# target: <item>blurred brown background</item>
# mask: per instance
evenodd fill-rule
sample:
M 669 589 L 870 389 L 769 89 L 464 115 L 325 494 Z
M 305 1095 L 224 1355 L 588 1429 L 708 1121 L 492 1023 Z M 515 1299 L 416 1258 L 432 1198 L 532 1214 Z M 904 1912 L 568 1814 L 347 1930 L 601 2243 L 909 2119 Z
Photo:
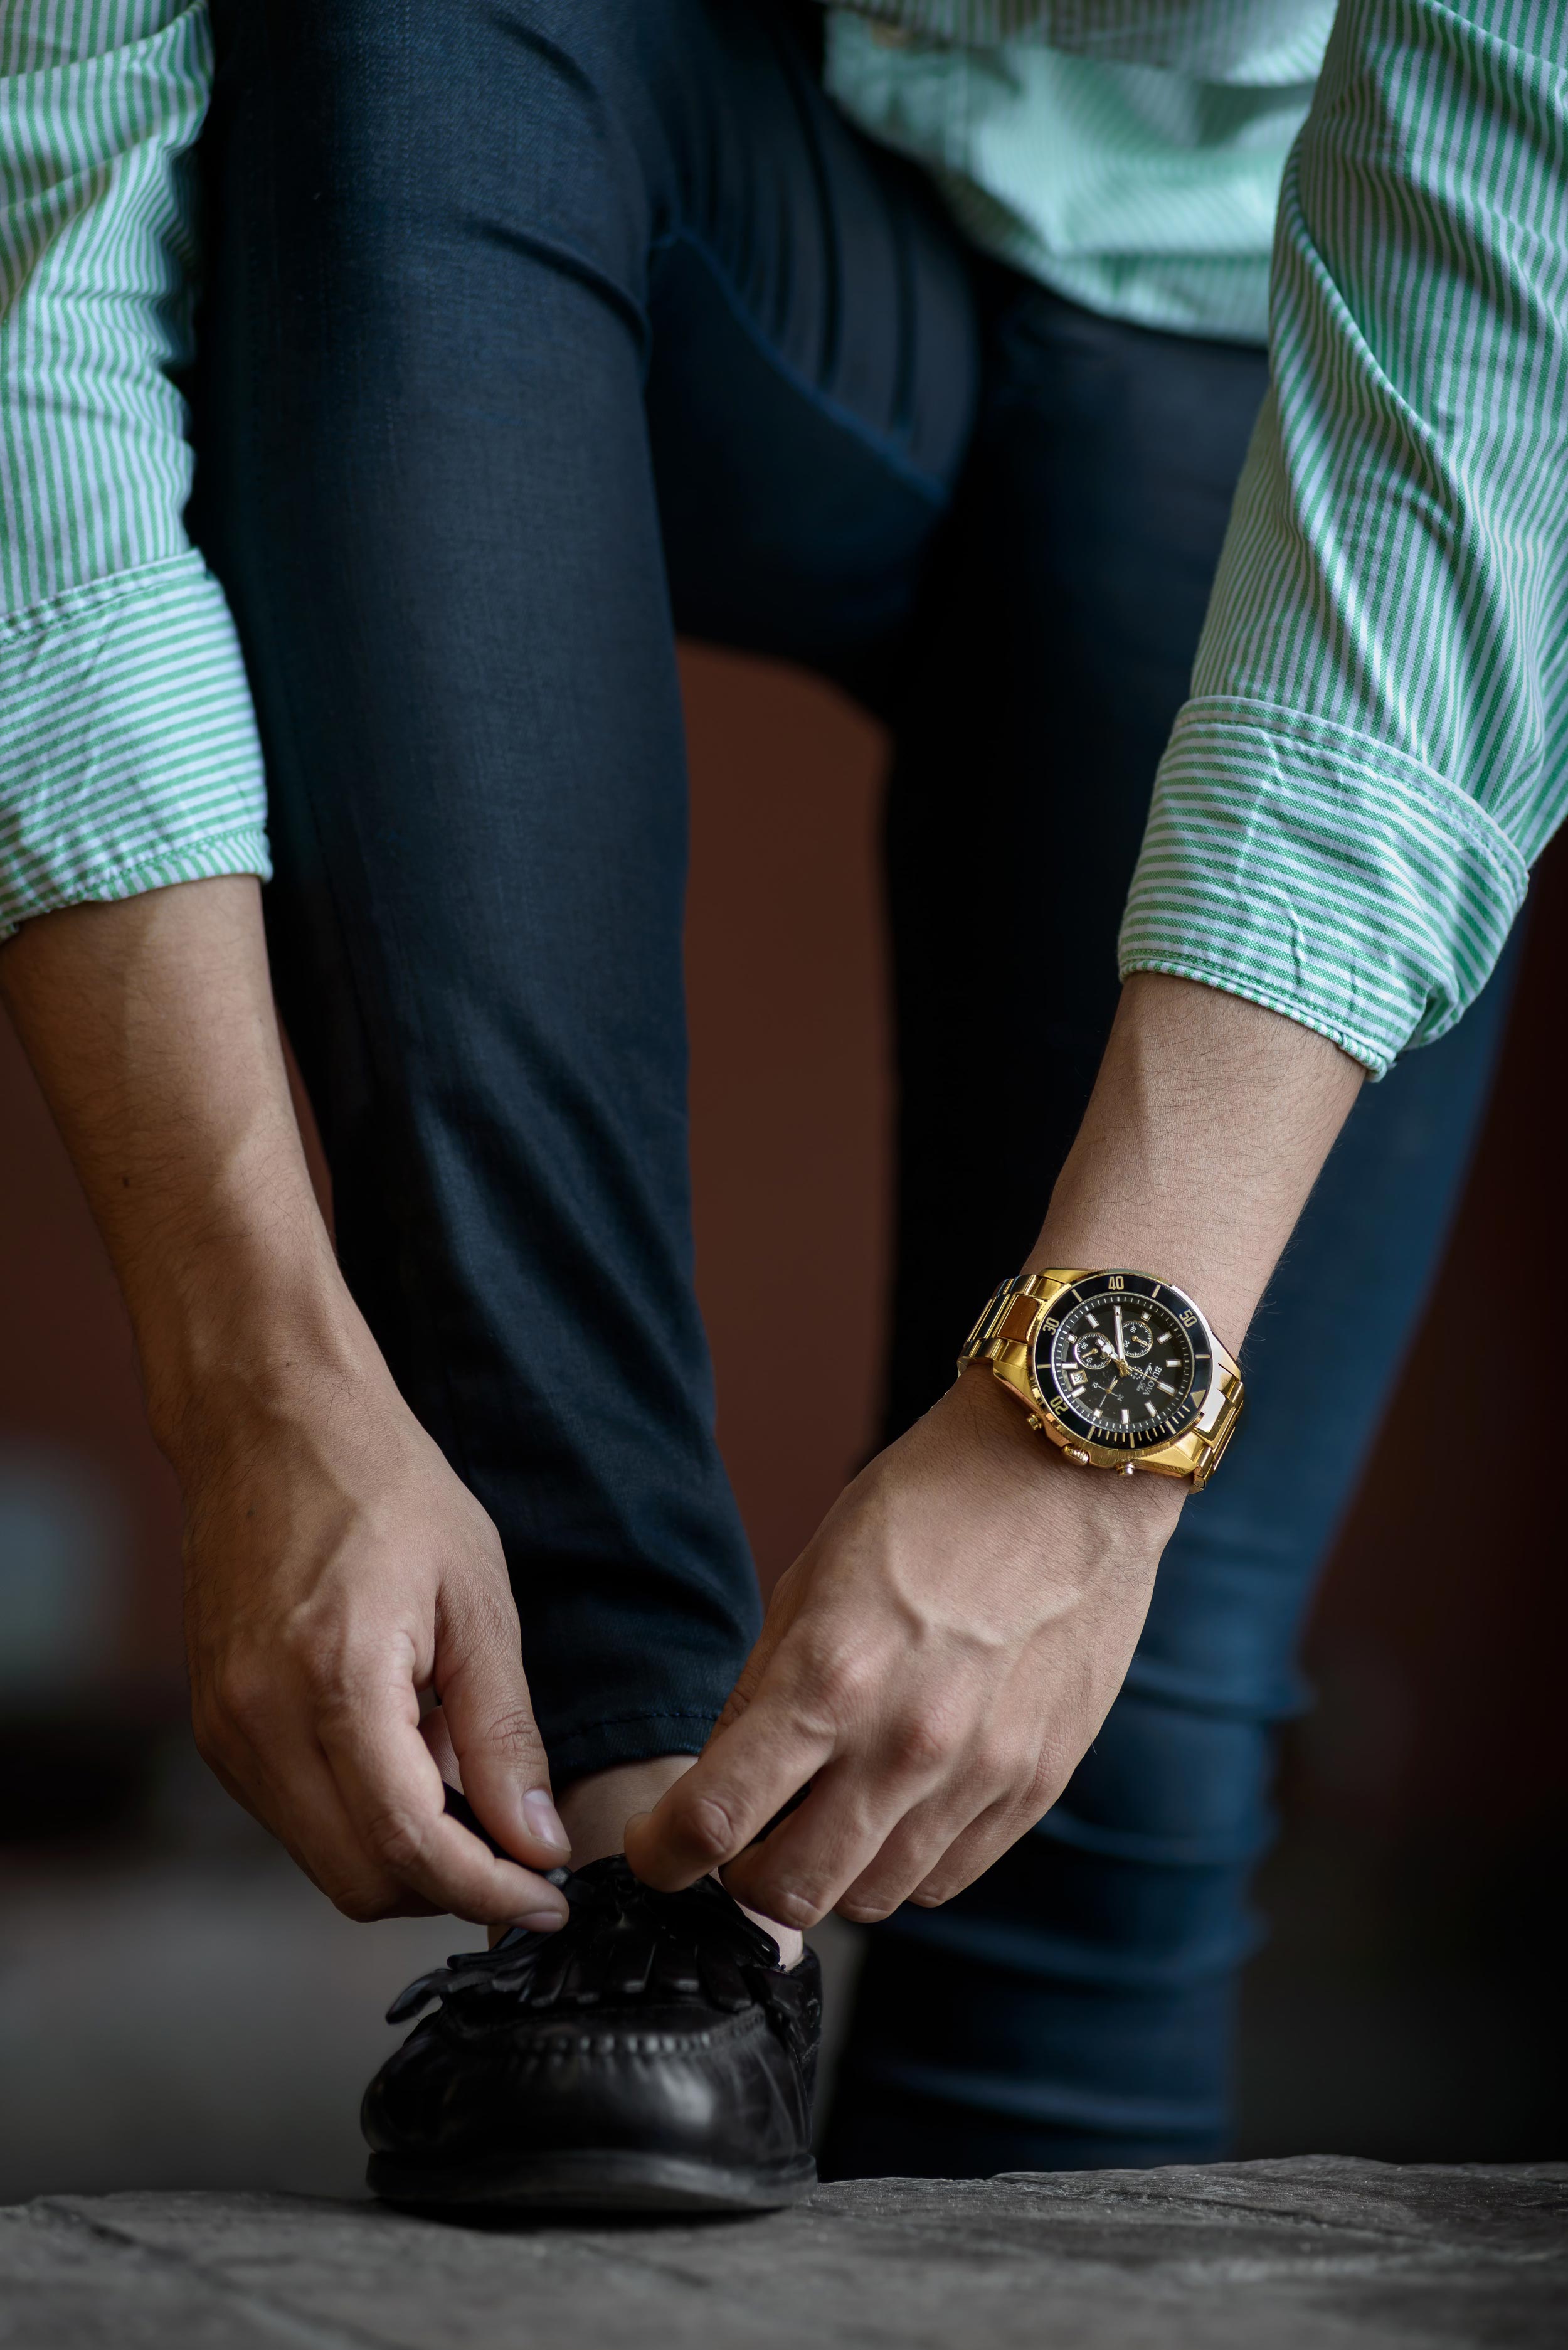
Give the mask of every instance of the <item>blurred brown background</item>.
M 1275 1932 L 1249 1978 L 1242 2045 L 1244 2151 L 1347 2151 L 1403 2158 L 1523 2158 L 1563 2152 L 1560 2022 L 1568 1755 L 1563 1683 L 1568 1544 L 1559 1527 L 1563 1440 L 1549 1415 L 1495 1454 L 1452 1425 L 1454 1378 L 1485 1397 L 1488 1332 L 1504 1328 L 1545 1406 L 1563 1313 L 1550 1271 L 1562 1191 L 1562 1017 L 1568 1002 L 1568 858 L 1560 848 L 1538 879 L 1525 974 L 1491 1117 L 1438 1294 L 1464 1343 L 1417 1344 L 1376 1460 L 1337 1545 L 1310 1640 L 1319 1705 L 1288 1737 L 1281 1778 L 1285 1834 L 1261 1890 Z M 0 2195 L 147 2183 L 348 2188 L 357 2173 L 353 2096 L 383 2050 L 377 2005 L 467 1929 L 441 1924 L 357 1929 L 337 1919 L 207 1781 L 182 1732 L 175 1492 L 143 1430 L 128 1336 L 100 1247 L 9 1030 L 0 1043 Z M 875 728 L 825 689 L 790 671 L 702 650 L 685 656 L 694 801 L 689 944 L 700 1283 L 718 1367 L 721 1435 L 766 1582 L 788 1563 L 871 1440 L 886 1263 L 889 1080 L 877 847 L 882 744 Z

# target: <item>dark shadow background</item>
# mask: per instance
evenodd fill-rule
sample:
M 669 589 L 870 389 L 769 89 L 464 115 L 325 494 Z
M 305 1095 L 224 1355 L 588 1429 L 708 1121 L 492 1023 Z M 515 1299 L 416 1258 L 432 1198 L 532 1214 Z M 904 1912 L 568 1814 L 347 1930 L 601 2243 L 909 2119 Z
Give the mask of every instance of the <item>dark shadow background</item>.
M 1563 2154 L 1562 1981 L 1568 1825 L 1563 1429 L 1552 1408 L 1568 1313 L 1552 1262 L 1563 1187 L 1563 1013 L 1568 1004 L 1568 857 L 1560 847 L 1538 877 L 1525 972 L 1491 1116 L 1438 1291 L 1374 1464 L 1337 1544 L 1310 1636 L 1316 1708 L 1288 1734 L 1280 1780 L 1284 1834 L 1260 1890 L 1273 1938 L 1249 1974 L 1242 2037 L 1243 2152 L 1338 2151 L 1404 2159 L 1521 2159 Z M 143 1430 L 129 1339 L 101 1249 L 9 1029 L 0 1051 L 0 2196 L 147 2184 L 350 2189 L 358 2175 L 356 2095 L 388 2044 L 378 2010 L 430 1958 L 474 1937 L 451 1921 L 357 1929 L 337 1918 L 208 1780 L 183 1735 L 176 1494 Z M 872 1439 L 887 1245 L 889 1075 L 877 842 L 883 745 L 876 730 L 827 691 L 790 671 L 701 650 L 685 658 L 695 854 L 689 926 L 700 1284 L 718 1367 L 721 1436 L 767 1582 L 789 1562 Z M 1507 1415 L 1506 1437 L 1460 1425 L 1460 1400 Z M 839 1981 L 853 1960 L 848 1936 L 828 1936 Z

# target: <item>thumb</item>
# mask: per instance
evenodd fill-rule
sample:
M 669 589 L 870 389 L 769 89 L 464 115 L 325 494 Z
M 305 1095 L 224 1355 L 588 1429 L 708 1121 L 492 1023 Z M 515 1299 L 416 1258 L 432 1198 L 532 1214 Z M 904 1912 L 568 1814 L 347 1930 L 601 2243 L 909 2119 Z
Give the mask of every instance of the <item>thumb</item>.
M 480 1819 L 508 1854 L 525 1865 L 541 1871 L 561 1866 L 569 1858 L 569 1839 L 552 1802 L 548 1762 L 532 1708 L 522 1657 L 517 1616 L 508 1604 L 444 1607 L 437 1629 L 434 1681 L 465 1794 Z

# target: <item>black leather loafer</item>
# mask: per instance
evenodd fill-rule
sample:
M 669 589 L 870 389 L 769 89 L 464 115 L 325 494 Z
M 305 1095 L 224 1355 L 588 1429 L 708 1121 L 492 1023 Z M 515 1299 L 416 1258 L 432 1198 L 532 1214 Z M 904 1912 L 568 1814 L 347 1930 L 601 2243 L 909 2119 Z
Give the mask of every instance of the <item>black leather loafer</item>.
M 674 1896 L 651 1891 L 616 1856 L 559 1879 L 571 1908 L 566 1925 L 548 1935 L 514 1929 L 492 1950 L 461 1954 L 409 1987 L 388 2013 L 395 2023 L 441 2000 L 369 2085 L 360 2118 L 372 2152 L 367 2183 L 381 2198 L 402 2204 L 636 2210 L 761 2210 L 794 2202 L 816 2179 L 810 2150 L 811 2106 L 820 2032 L 820 1969 L 812 1952 L 786 1973 L 775 1945 L 711 1879 Z

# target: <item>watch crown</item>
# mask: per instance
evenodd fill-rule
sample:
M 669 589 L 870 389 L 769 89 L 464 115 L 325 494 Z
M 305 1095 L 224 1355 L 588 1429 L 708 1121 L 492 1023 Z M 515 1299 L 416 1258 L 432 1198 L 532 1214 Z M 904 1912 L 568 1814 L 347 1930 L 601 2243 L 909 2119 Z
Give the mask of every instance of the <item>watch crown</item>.
M 1075 1446 L 1064 1447 L 1064 1457 L 1085 1468 L 1090 1465 L 1090 1457 L 1086 1451 Z
M 1135 1474 L 1137 1465 L 1133 1461 L 1128 1461 L 1120 1466 L 1118 1472 L 1122 1477 L 1130 1478 Z

